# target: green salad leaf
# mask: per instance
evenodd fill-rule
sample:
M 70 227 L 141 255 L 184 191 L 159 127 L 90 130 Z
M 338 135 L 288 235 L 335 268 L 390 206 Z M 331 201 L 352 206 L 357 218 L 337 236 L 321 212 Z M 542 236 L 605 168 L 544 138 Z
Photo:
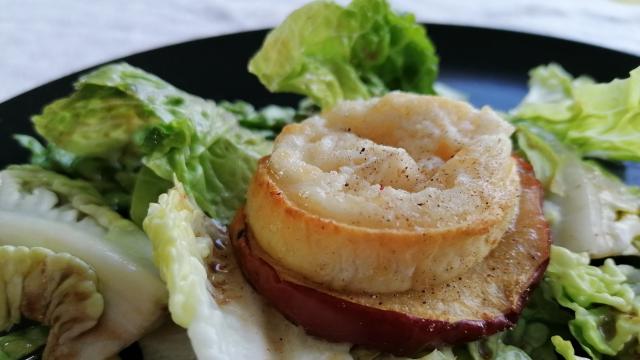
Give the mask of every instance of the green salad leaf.
M 400 90 L 433 95 L 438 66 L 438 58 L 424 28 L 409 14 L 395 14 L 385 0 L 353 0 L 346 8 L 329 1 L 314 1 L 293 12 L 287 19 L 269 34 L 258 52 L 249 62 L 249 71 L 257 76 L 271 92 L 293 92 L 307 96 L 323 108 L 328 108 L 343 99 L 360 99 L 383 94 L 391 90 Z
M 273 140 L 277 134 L 279 134 L 283 127 L 289 124 L 303 120 L 320 111 L 307 97 L 299 102 L 298 108 L 287 107 L 275 105 L 269 105 L 258 110 L 252 105 L 244 101 L 236 101 L 232 102 L 226 101 L 221 101 L 218 105 L 222 108 L 233 114 L 237 119 L 239 124 L 246 128 L 258 131 L 266 137 Z
M 76 92 L 69 97 L 58 100 L 45 107 L 42 114 L 32 117 L 36 130 L 52 143 L 67 151 L 80 156 L 92 156 L 113 157 L 131 142 L 131 133 L 148 123 L 157 122 L 150 112 L 145 111 L 142 105 L 125 92 L 113 87 L 88 83 L 82 77 L 76 84 Z
M 111 207 L 126 212 L 129 206 L 136 172 L 139 167 L 139 160 L 125 155 L 114 159 L 110 159 L 95 157 L 77 156 L 51 143 L 44 146 L 35 137 L 24 135 L 15 135 L 14 137 L 20 144 L 31 152 L 30 163 L 55 172 L 66 175 L 72 178 L 79 178 L 89 181 L 100 193 Z
M 574 78 L 556 63 L 535 68 L 530 73 L 529 92 L 522 102 L 512 113 L 515 119 L 535 124 L 556 135 L 561 141 L 574 146 L 581 155 L 609 160 L 619 160 L 640 161 L 640 68 L 630 71 L 630 78 L 614 80 L 608 83 L 597 83 L 586 77 Z
M 189 122 L 182 121 L 166 125 L 160 125 L 149 129 L 144 146 L 145 152 L 144 164 L 162 179 L 169 180 L 175 175 L 184 185 L 187 192 L 192 195 L 200 207 L 210 216 L 224 222 L 229 221 L 235 212 L 244 202 L 246 190 L 257 164 L 257 160 L 270 152 L 271 143 L 260 136 L 239 126 L 231 115 L 219 109 L 219 116 L 211 125 L 210 131 L 200 132 L 191 126 Z M 138 195 L 134 192 L 134 198 Z
M 0 360 L 20 360 L 34 353 L 43 347 L 46 342 L 48 334 L 48 329 L 43 326 L 30 326 L 18 330 L 10 331 L 9 333 L 0 336 Z
M 194 96 L 176 88 L 158 77 L 124 63 L 104 66 L 80 78 L 75 85 L 76 91 L 68 97 L 56 101 L 45 108 L 42 114 L 33 117 L 37 132 L 50 143 L 45 147 L 33 138 L 22 136 L 17 139 L 32 152 L 32 162 L 67 175 L 87 180 L 103 194 L 107 195 L 110 204 L 122 213 L 129 212 L 134 221 L 140 225 L 146 213 L 148 204 L 169 188 L 175 174 L 187 191 L 209 215 L 227 221 L 243 202 L 245 191 L 258 159 L 270 151 L 271 143 L 265 138 L 268 134 L 243 127 L 237 116 L 210 101 Z M 290 121 L 290 112 L 285 108 L 269 108 L 258 112 L 259 119 L 244 116 L 244 125 L 255 128 L 260 126 L 274 131 L 285 122 Z M 251 109 L 240 104 L 233 109 L 244 114 Z
M 46 316 L 33 316 L 35 321 L 53 320 L 51 334 L 59 334 L 60 343 L 47 343 L 56 349 L 59 356 L 50 358 L 106 358 L 113 355 L 151 329 L 165 314 L 166 290 L 158 275 L 151 258 L 151 244 L 143 232 L 135 225 L 110 208 L 97 190 L 88 182 L 70 179 L 62 175 L 32 165 L 12 166 L 0 172 L 0 248 L 5 255 L 0 262 L 2 282 L 8 286 L 6 294 L 0 294 L 0 298 L 8 295 L 8 301 L 0 301 L 11 310 L 1 312 L 9 317 L 8 324 L 18 324 L 18 316 L 34 309 L 46 310 Z M 26 276 L 24 292 L 27 308 L 20 310 L 20 297 L 15 286 L 22 284 L 19 274 L 20 268 L 33 263 L 33 275 Z M 97 298 L 104 299 L 104 310 L 92 302 L 88 307 L 70 306 L 74 311 L 69 313 L 61 299 L 82 301 Z M 76 285 L 81 292 L 64 296 L 64 291 L 70 290 L 74 281 L 81 281 L 83 274 L 94 274 L 98 294 L 85 291 L 91 288 L 90 277 Z M 93 315 L 97 308 L 102 312 L 97 323 L 89 321 L 81 315 L 86 311 Z M 69 259 L 77 259 L 78 266 L 72 271 L 59 267 Z M 48 270 L 62 269 L 60 273 L 52 273 L 50 278 L 42 279 Z M 59 328 L 53 325 L 60 320 Z M 41 265 L 47 265 L 42 269 L 36 269 Z
M 261 109 L 257 110 L 250 104 L 244 101 L 236 101 L 232 102 L 224 101 L 219 103 L 219 106 L 235 115 L 240 125 L 247 128 L 268 132 L 269 138 L 274 138 L 281 130 L 285 126 L 296 121 L 296 109 L 289 107 L 285 107 L 274 105 L 269 105 Z
M 203 99 L 180 90 L 156 76 L 124 63 L 117 63 L 103 66 L 81 77 L 74 85 L 76 90 L 71 96 L 56 101 L 46 107 L 41 114 L 33 117 L 33 121 L 39 134 L 55 145 L 78 156 L 88 155 L 106 157 L 112 157 L 124 148 L 137 145 L 135 141 L 139 131 L 155 124 L 172 124 L 187 121 L 193 129 L 201 134 L 206 143 L 233 124 L 219 121 L 220 111 L 212 101 Z
M 603 359 L 613 356 L 620 359 L 635 359 L 640 352 L 638 327 L 640 323 L 640 270 L 628 265 L 616 265 L 611 258 L 604 261 L 604 265 L 598 267 L 590 265 L 590 260 L 586 253 L 574 253 L 562 247 L 552 246 L 550 264 L 543 280 L 533 293 L 518 322 L 514 328 L 467 345 L 469 349 L 462 351 L 458 348 L 453 349 L 459 359 L 491 359 L 502 358 L 502 353 L 492 353 L 492 349 L 503 349 L 505 355 L 508 359 L 515 358 L 555 360 L 560 359 L 582 360 L 587 359 L 577 355 L 572 344 L 579 344 L 581 352 L 588 354 L 591 359 Z M 563 339 L 573 339 L 574 343 Z M 474 354 L 486 355 L 482 357 Z
M 565 360 L 587 360 L 589 359 L 579 356 L 575 356 L 575 351 L 571 342 L 567 340 L 565 340 L 561 337 L 556 335 L 550 338 L 557 352 L 562 355 Z
M 75 210 L 65 215 L 69 216 L 60 220 L 74 221 L 73 216 L 78 216 L 88 224 L 94 223 L 104 229 L 104 239 L 114 246 L 120 247 L 123 253 L 132 258 L 150 270 L 154 269 L 153 263 L 150 257 L 151 247 L 144 233 L 133 224 L 108 207 L 104 199 L 100 194 L 90 183 L 80 180 L 73 180 L 59 174 L 44 170 L 34 165 L 16 165 L 8 168 L 2 172 L 6 178 L 6 183 L 0 184 L 5 192 L 16 190 L 23 193 L 27 196 L 32 195 L 37 197 L 41 192 L 49 197 L 45 203 L 37 205 L 44 206 L 43 210 L 56 210 L 60 207 L 68 206 Z M 15 199 L 9 199 L 15 203 Z
M 562 247 L 552 246 L 550 264 L 545 275 L 545 282 L 550 286 L 555 300 L 562 306 L 573 311 L 575 318 L 568 322 L 571 333 L 585 351 L 594 359 L 600 359 L 604 356 L 615 356 L 624 351 L 626 347 L 632 346 L 636 354 L 640 354 L 640 295 L 637 291 L 638 269 L 625 265 L 616 265 L 612 259 L 605 260 L 604 265 L 597 267 L 589 264 L 590 260 L 586 253 L 574 253 Z M 557 339 L 554 345 L 563 349 L 563 345 Z
M 153 202 L 157 201 L 158 197 L 171 187 L 172 183 L 158 176 L 154 171 L 144 165 L 136 177 L 136 182 L 133 191 L 133 196 L 131 200 L 131 205 L 129 214 L 133 222 L 137 224 L 141 224 L 146 216 L 148 211 L 149 204 Z
M 571 146 L 563 144 L 551 134 L 530 124 L 520 123 L 516 135 L 517 144 L 534 168 L 536 176 L 542 183 L 545 188 L 545 213 L 551 223 L 555 243 L 576 252 L 588 252 L 592 257 L 597 258 L 620 255 L 640 254 L 636 239 L 640 236 L 640 197 L 635 189 L 629 186 L 594 162 L 582 160 L 578 154 Z
M 512 345 L 505 344 L 502 339 L 502 334 L 496 335 L 481 339 L 467 344 L 467 350 L 472 360 L 483 360 L 488 358 L 495 360 L 530 360 L 532 359 L 526 352 L 519 348 Z

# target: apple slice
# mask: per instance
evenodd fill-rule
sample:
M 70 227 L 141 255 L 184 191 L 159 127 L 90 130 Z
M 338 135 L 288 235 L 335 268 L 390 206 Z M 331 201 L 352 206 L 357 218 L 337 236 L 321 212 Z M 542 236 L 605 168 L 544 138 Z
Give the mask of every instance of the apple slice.
M 348 342 L 373 348 L 400 356 L 409 356 L 434 347 L 464 343 L 501 331 L 515 324 L 532 288 L 539 282 L 548 264 L 550 241 L 549 228 L 542 212 L 542 188 L 534 176 L 530 165 L 518 159 L 521 190 L 518 215 L 514 226 L 502 239 L 499 244 L 481 263 L 452 281 L 423 290 L 412 290 L 400 293 L 369 294 L 336 292 L 313 283 L 284 268 L 261 249 L 246 224 L 243 211 L 239 211 L 230 229 L 232 244 L 245 277 L 272 305 L 294 323 L 304 328 L 307 333 L 335 342 Z

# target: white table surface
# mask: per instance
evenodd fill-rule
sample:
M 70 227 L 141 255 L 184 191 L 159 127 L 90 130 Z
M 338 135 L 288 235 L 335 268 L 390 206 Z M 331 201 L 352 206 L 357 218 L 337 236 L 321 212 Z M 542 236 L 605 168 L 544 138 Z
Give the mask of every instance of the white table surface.
M 307 2 L 306 0 L 169 0 L 165 1 L 143 0 L 0 0 L 0 102 L 51 80 L 95 64 L 137 52 L 193 39 L 240 31 L 271 27 L 277 24 L 292 10 Z M 640 0 L 390 0 L 395 9 L 413 12 L 420 21 L 448 24 L 463 24 L 536 33 L 586 42 L 640 55 Z

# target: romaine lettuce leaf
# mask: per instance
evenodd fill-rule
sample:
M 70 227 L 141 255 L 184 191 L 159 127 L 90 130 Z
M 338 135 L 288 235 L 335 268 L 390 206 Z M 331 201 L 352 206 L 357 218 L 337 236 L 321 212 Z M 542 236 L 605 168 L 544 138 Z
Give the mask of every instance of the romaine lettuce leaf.
M 143 166 L 136 178 L 136 183 L 133 192 L 129 214 L 133 222 L 139 225 L 141 225 L 148 212 L 149 204 L 156 201 L 161 194 L 167 191 L 167 189 L 171 188 L 171 182 L 164 179 L 155 174 L 150 168 Z
M 69 97 L 58 100 L 45 107 L 42 114 L 33 117 L 33 121 L 38 132 L 50 142 L 71 153 L 81 156 L 98 156 L 111 157 L 118 153 L 131 142 L 131 134 L 145 124 L 157 122 L 152 113 L 145 110 L 142 105 L 126 93 L 115 88 L 85 83 L 82 78 L 76 85 L 76 92 Z
M 97 157 L 77 156 L 53 144 L 42 145 L 36 138 L 26 135 L 15 135 L 14 137 L 20 144 L 31 152 L 30 163 L 49 170 L 74 178 L 79 178 L 88 181 L 96 188 L 111 207 L 122 212 L 128 211 L 131 194 L 140 160 L 126 155 L 113 159 L 109 159 Z
M 221 101 L 218 105 L 222 108 L 233 114 L 237 119 L 240 125 L 246 128 L 258 131 L 263 134 L 267 139 L 273 139 L 279 134 L 283 127 L 291 123 L 301 121 L 319 112 L 319 108 L 312 103 L 309 98 L 304 98 L 299 103 L 297 108 L 287 107 L 275 105 L 269 105 L 258 110 L 248 103 L 244 101 L 236 101 L 232 102 L 226 101 Z
M 104 311 L 97 325 L 78 338 L 73 344 L 65 344 L 63 350 L 80 358 L 105 358 L 114 354 L 152 329 L 165 314 L 166 290 L 158 275 L 151 258 L 151 246 L 148 239 L 139 228 L 108 207 L 105 201 L 95 189 L 87 182 L 69 179 L 62 175 L 47 171 L 32 165 L 10 167 L 0 173 L 0 247 L 5 245 L 46 248 L 56 253 L 68 253 L 80 259 L 90 266 L 97 275 L 98 291 L 105 300 Z M 1 271 L 1 275 L 8 276 L 7 281 L 17 285 L 19 279 L 9 275 L 8 271 Z M 50 280 L 38 284 L 51 285 Z M 73 329 L 68 322 L 67 329 Z M 3 265 L 10 263 L 2 260 Z
M 48 329 L 43 326 L 29 326 L 18 330 L 14 330 L 4 335 L 0 335 L 0 360 L 18 360 L 23 359 L 39 350 L 45 345 L 48 334 Z
M 587 360 L 589 359 L 579 356 L 575 356 L 575 351 L 571 342 L 567 340 L 565 340 L 561 337 L 556 335 L 550 338 L 557 352 L 562 355 L 565 360 Z
M 158 203 L 152 204 L 143 225 L 153 244 L 154 258 L 169 291 L 169 307 L 173 320 L 179 325 L 186 328 L 194 350 L 198 358 L 205 359 L 350 359 L 348 344 L 331 343 L 308 336 L 263 301 L 245 281 L 228 244 L 226 230 L 207 217 L 189 197 L 181 184 L 177 181 L 176 186 L 160 197 Z M 277 346 L 280 351 L 276 352 L 271 351 L 272 346 Z M 214 238 L 217 244 L 214 248 Z
M 58 147 L 51 144 L 47 146 L 43 146 L 38 139 L 28 135 L 14 135 L 14 138 L 21 146 L 30 151 L 30 163 L 46 169 L 62 171 L 66 171 L 66 169 L 72 168 L 73 164 L 76 159 L 76 156 Z
M 589 265 L 590 258 L 586 253 L 578 254 L 558 246 L 552 246 L 550 264 L 545 275 L 545 282 L 550 286 L 555 300 L 562 306 L 572 310 L 575 316 L 569 323 L 571 333 L 585 351 L 594 359 L 601 359 L 604 355 L 615 356 L 630 345 L 636 356 L 640 355 L 640 294 L 635 291 L 637 278 L 634 272 L 639 270 L 623 266 L 616 265 L 612 259 L 607 259 L 601 267 Z
M 146 155 L 143 162 L 158 176 L 166 180 L 172 179 L 174 175 L 183 183 L 187 192 L 208 215 L 223 222 L 229 221 L 235 212 L 244 202 L 247 187 L 257 165 L 257 160 L 270 152 L 271 143 L 260 136 L 238 126 L 227 129 L 209 142 L 205 141 L 204 136 L 210 136 L 211 132 L 205 135 L 190 126 L 188 122 L 179 122 L 164 126 L 151 128 L 148 136 L 154 139 L 153 143 L 145 145 Z M 227 119 L 223 118 L 218 121 L 234 122 L 234 118 L 229 115 L 224 115 Z M 134 192 L 134 198 L 138 195 Z
M 211 101 L 194 96 L 178 89 L 157 77 L 122 62 L 102 67 L 80 78 L 75 84 L 76 90 L 72 95 L 48 105 L 41 114 L 33 118 L 37 130 L 50 144 L 45 148 L 34 139 L 25 137 L 18 139 L 33 152 L 33 161 L 53 170 L 90 181 L 101 193 L 113 195 L 115 208 L 129 212 L 134 221 L 140 223 L 146 214 L 148 203 L 157 200 L 156 196 L 168 189 L 175 174 L 184 185 L 186 190 L 210 216 L 227 221 L 243 201 L 246 187 L 259 158 L 270 151 L 271 143 L 263 132 L 255 132 L 241 126 L 237 118 Z
M 634 189 L 626 185 L 622 181 L 593 162 L 583 161 L 570 146 L 563 144 L 552 135 L 537 127 L 520 123 L 516 135 L 518 145 L 534 168 L 536 176 L 545 187 L 545 212 L 551 223 L 555 243 L 576 252 L 588 252 L 592 257 L 597 258 L 619 255 L 640 254 L 636 240 L 640 235 L 640 197 Z
M 124 63 L 118 63 L 104 66 L 81 77 L 75 84 L 75 92 L 68 97 L 56 101 L 45 107 L 42 114 L 32 117 L 37 132 L 49 142 L 47 147 L 38 146 L 38 142 L 23 136 L 19 138 L 20 142 L 32 151 L 32 162 L 55 171 L 60 171 L 72 177 L 79 177 L 92 182 L 95 187 L 115 197 L 112 202 L 119 209 L 128 209 L 137 174 L 141 167 L 143 155 L 140 148 L 140 142 L 147 144 L 155 139 L 144 139 L 149 126 L 161 124 L 187 123 L 190 128 L 199 133 L 199 139 L 205 146 L 234 123 L 219 120 L 220 112 L 212 101 L 208 101 L 181 91 L 156 76 Z M 171 174 L 166 179 L 171 180 Z
M 295 11 L 281 24 L 268 35 L 262 47 L 249 63 L 249 71 L 258 76 L 260 80 L 271 92 L 293 92 L 307 96 L 323 108 L 329 108 L 340 100 L 366 98 L 394 90 L 400 90 L 428 94 L 434 93 L 433 85 L 437 75 L 438 61 L 434 48 L 422 26 L 416 23 L 412 14 L 395 14 L 385 0 L 353 0 L 346 8 L 329 1 L 314 1 Z
M 640 69 L 640 67 L 630 72 L 630 77 L 622 80 L 616 79 L 609 83 L 596 83 L 585 77 L 574 78 L 557 64 L 535 67 L 530 73 L 529 92 L 520 105 L 512 112 L 512 116 L 519 121 L 524 121 L 535 124 L 555 134 L 561 141 L 573 145 L 581 155 L 610 160 L 621 160 L 640 161 Z
M 236 116 L 240 125 L 247 128 L 264 131 L 267 137 L 274 138 L 280 132 L 283 127 L 300 119 L 296 119 L 297 116 L 296 109 L 290 107 L 286 107 L 274 105 L 269 105 L 261 109 L 257 110 L 250 104 L 244 101 L 236 101 L 232 102 L 224 101 L 219 103 L 219 106 Z
M 81 77 L 74 85 L 76 90 L 71 96 L 56 101 L 46 107 L 41 114 L 33 117 L 33 121 L 39 134 L 50 142 L 77 156 L 100 156 L 110 158 L 126 147 L 135 145 L 134 141 L 138 131 L 154 124 L 170 124 L 183 121 L 188 122 L 196 131 L 200 132 L 204 142 L 209 142 L 234 123 L 219 120 L 220 112 L 212 101 L 202 99 L 180 90 L 156 76 L 124 63 L 117 63 L 101 67 Z

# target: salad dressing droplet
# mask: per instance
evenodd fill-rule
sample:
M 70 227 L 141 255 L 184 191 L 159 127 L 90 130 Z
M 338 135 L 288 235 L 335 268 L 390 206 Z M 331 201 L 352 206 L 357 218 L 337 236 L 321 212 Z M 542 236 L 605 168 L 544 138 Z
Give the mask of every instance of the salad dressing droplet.
M 214 240 L 214 245 L 217 250 L 223 251 L 227 249 L 227 244 L 225 240 L 221 238 L 218 238 Z
M 220 263 L 214 263 L 213 266 L 213 271 L 216 273 L 227 273 L 228 271 L 227 267 L 224 264 Z

